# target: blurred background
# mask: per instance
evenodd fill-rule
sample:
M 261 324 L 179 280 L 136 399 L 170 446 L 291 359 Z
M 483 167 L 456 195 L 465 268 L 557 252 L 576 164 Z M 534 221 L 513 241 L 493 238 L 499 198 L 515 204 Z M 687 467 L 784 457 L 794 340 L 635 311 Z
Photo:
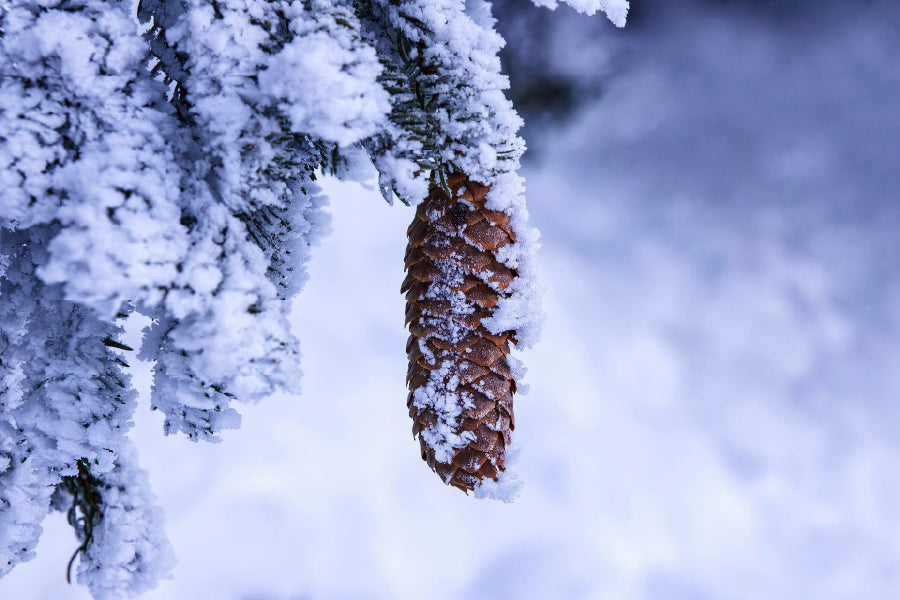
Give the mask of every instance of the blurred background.
M 900 593 L 900 62 L 900 4 L 894 0 L 634 0 L 626 29 L 561 8 L 551 13 L 519 0 L 501 0 L 494 5 L 508 47 L 503 57 L 530 149 L 525 166 L 533 224 L 542 230 L 547 319 L 542 344 L 520 356 L 529 367 L 530 393 L 516 399 L 519 473 L 527 486 L 513 505 L 475 500 L 442 485 L 421 461 L 405 406 L 404 301 L 399 292 L 409 208 L 385 205 L 376 191 L 329 180 L 325 186 L 332 199 L 333 232 L 314 253 L 310 281 L 295 303 L 294 327 L 304 346 L 305 393 L 241 407 L 245 425 L 215 446 L 162 437 L 161 417 L 147 408 L 148 366 L 134 366 L 143 398 L 133 435 L 167 518 L 167 531 L 180 561 L 173 577 L 146 598 L 266 600 L 335 599 L 539 599 L 896 598 Z M 16 599 L 88 598 L 84 588 L 65 585 L 65 565 L 77 543 L 62 514 L 48 517 L 37 557 L 0 582 L 0 598 Z

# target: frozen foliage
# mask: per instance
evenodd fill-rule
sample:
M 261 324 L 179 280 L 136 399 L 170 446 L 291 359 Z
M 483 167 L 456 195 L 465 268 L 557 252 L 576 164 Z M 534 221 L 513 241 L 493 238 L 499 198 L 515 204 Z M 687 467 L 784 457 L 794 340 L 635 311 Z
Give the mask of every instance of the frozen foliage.
M 162 531 L 162 510 L 154 505 L 154 499 L 148 488 L 146 472 L 136 467 L 136 452 L 128 441 L 119 449 L 113 470 L 97 477 L 81 467 L 76 475 L 64 478 L 53 499 L 54 507 L 68 512 L 69 522 L 75 527 L 78 538 L 82 543 L 78 550 L 81 559 L 77 569 L 77 581 L 88 586 L 95 598 L 119 598 L 138 594 L 155 587 L 158 574 L 168 571 L 174 562 L 170 546 Z
M 99 477 L 112 470 L 130 424 L 136 396 L 122 367 L 128 366 L 113 349 L 121 329 L 95 316 L 94 312 L 65 299 L 61 285 L 43 283 L 35 273 L 36 266 L 46 260 L 48 242 L 55 230 L 50 226 L 36 226 L 24 231 L 1 230 L 0 251 L 9 263 L 0 282 L 0 343 L 3 372 L 0 397 L 0 574 L 31 557 L 41 531 L 40 524 L 49 509 L 50 497 L 62 478 L 75 475 L 81 462 Z M 161 574 L 150 565 L 139 564 L 146 577 L 155 578 Z
M 377 168 L 384 194 L 414 205 L 457 169 L 493 188 L 490 205 L 509 214 L 518 238 L 498 259 L 519 273 L 512 296 L 499 307 L 491 327 L 516 330 L 522 345 L 533 342 L 539 317 L 533 263 L 537 234 L 528 228 L 518 164 L 524 145 L 515 133 L 521 122 L 502 92 L 508 86 L 496 55 L 504 42 L 494 30 L 489 4 L 481 0 L 365 0 L 355 3 L 333 0 L 143 0 L 133 16 L 129 3 L 94 0 L 6 0 L 0 11 L 0 485 L 0 575 L 31 556 L 50 507 L 67 510 L 81 542 L 77 577 L 99 597 L 133 594 L 151 586 L 171 565 L 158 514 L 126 439 L 135 400 L 127 370 L 132 350 L 119 342 L 120 321 L 134 311 L 151 319 L 136 356 L 153 363 L 152 406 L 165 414 L 165 431 L 211 441 L 241 422 L 232 400 L 255 401 L 277 392 L 299 389 L 299 347 L 286 318 L 305 277 L 310 248 L 328 226 L 316 177 L 324 173 L 358 180 L 366 152 Z M 579 3 L 581 10 L 624 16 L 623 4 Z M 461 399 L 451 394 L 447 410 L 456 410 Z
M 295 37 L 268 61 L 267 67 L 259 76 L 261 90 L 279 100 L 278 107 L 289 117 L 293 131 L 309 133 L 345 146 L 372 135 L 389 109 L 388 93 L 375 81 L 382 71 L 373 48 L 362 42 L 357 18 L 348 7 L 331 4 L 323 0 L 311 0 L 308 9 L 294 8 L 299 18 L 291 21 L 290 28 Z
M 503 93 L 509 82 L 500 72 L 498 53 L 504 42 L 477 10 L 474 19 L 463 0 L 425 0 L 397 2 L 366 0 L 367 29 L 386 61 L 384 80 L 390 89 L 399 90 L 392 97 L 391 119 L 384 131 L 371 144 L 375 162 L 381 173 L 382 190 L 389 199 L 392 188 L 404 202 L 417 203 L 424 199 L 430 177 L 448 170 L 461 170 L 474 180 L 489 184 L 496 175 L 515 170 L 525 144 L 514 134 L 522 123 Z
M 187 245 L 178 225 L 178 170 L 164 139 L 168 125 L 165 115 L 150 106 L 161 90 L 142 71 L 141 62 L 146 54 L 131 16 L 98 0 L 75 3 L 14 3 L 0 17 L 6 35 L 0 41 L 0 141 L 0 182 L 0 225 L 19 228 L 56 221 L 64 227 L 50 244 L 50 255 L 40 271 L 44 281 L 64 283 L 67 297 L 97 310 L 102 316 L 113 316 L 125 299 L 154 303 L 162 297 L 161 286 L 172 280 Z
M 277 86 L 261 75 L 275 59 L 274 68 L 285 68 L 282 52 L 309 18 L 300 4 L 246 3 L 172 3 L 142 2 L 138 16 L 152 24 L 148 36 L 158 61 L 154 69 L 173 86 L 172 103 L 188 138 L 179 156 L 191 168 L 184 173 L 181 223 L 191 238 L 191 247 L 163 304 L 149 314 L 155 318 L 140 356 L 156 361 L 152 403 L 166 414 L 166 431 L 182 431 L 192 438 L 216 439 L 217 430 L 239 426 L 240 418 L 230 404 L 232 398 L 253 401 L 280 389 L 298 390 L 298 344 L 285 320 L 290 304 L 284 301 L 298 291 L 305 276 L 303 266 L 309 244 L 315 240 L 322 202 L 313 179 L 325 143 L 291 130 L 291 120 L 278 106 L 297 103 L 290 86 Z M 320 100 L 312 100 L 306 110 L 320 116 L 325 114 Z M 341 115 L 330 113 L 335 122 L 327 130 L 341 132 Z M 360 76 L 374 84 L 374 75 L 364 68 Z M 324 49 L 340 58 L 336 44 Z M 352 85 L 345 93 L 351 99 L 356 92 Z M 314 35 L 320 34 L 316 27 L 306 27 Z M 347 50 L 344 66 L 352 61 Z
M 588 14 L 594 14 L 599 10 L 605 13 L 610 20 L 618 27 L 624 27 L 629 6 L 628 0 L 562 0 L 562 2 L 570 6 L 580 12 Z M 556 0 L 531 0 L 535 5 L 555 9 L 560 3 Z

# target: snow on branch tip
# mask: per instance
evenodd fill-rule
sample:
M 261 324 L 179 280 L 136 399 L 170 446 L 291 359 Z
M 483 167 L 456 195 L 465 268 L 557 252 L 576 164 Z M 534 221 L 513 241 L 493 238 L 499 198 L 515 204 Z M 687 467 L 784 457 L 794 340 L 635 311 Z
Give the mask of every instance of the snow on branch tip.
M 560 0 L 565 4 L 570 6 L 579 12 L 591 15 L 595 14 L 598 10 L 604 12 L 610 20 L 618 27 L 624 27 L 629 8 L 629 4 L 628 0 Z M 531 0 L 537 6 L 542 6 L 551 9 L 555 9 L 559 4 L 559 0 Z

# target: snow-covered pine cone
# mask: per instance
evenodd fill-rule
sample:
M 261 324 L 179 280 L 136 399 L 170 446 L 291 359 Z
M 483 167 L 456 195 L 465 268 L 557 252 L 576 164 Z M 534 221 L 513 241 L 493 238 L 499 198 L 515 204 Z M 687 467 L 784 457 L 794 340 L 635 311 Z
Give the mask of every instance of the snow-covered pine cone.
M 413 421 L 413 434 L 419 436 L 422 458 L 446 483 L 468 492 L 485 479 L 497 480 L 506 463 L 506 452 L 514 426 L 513 397 L 516 387 L 507 358 L 514 332 L 491 333 L 482 322 L 493 314 L 500 299 L 509 294 L 509 285 L 518 274 L 497 260 L 497 250 L 516 241 L 506 213 L 484 208 L 489 187 L 470 180 L 460 172 L 447 177 L 451 197 L 439 186 L 433 185 L 426 200 L 418 206 L 415 217 L 408 230 L 409 241 L 405 259 L 407 274 L 401 290 L 407 297 L 406 319 L 411 333 L 406 347 L 409 359 L 407 404 Z

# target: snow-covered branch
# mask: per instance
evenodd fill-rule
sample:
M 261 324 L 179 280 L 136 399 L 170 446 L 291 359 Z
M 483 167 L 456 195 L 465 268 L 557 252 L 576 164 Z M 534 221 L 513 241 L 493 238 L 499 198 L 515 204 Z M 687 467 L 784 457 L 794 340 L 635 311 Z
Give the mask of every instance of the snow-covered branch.
M 317 178 L 324 173 L 353 180 L 374 162 L 385 197 L 416 205 L 437 188 L 450 195 L 450 174 L 481 191 L 480 209 L 508 224 L 508 242 L 491 249 L 490 266 L 508 279 L 478 332 L 527 346 L 534 340 L 540 319 L 533 259 L 538 234 L 527 226 L 523 183 L 516 173 L 525 144 L 515 133 L 522 123 L 503 91 L 509 86 L 497 56 L 502 45 L 486 0 L 141 0 L 134 16 L 128 3 L 97 0 L 6 0 L 0 8 L 0 576 L 31 556 L 50 507 L 67 510 L 80 541 L 77 577 L 98 597 L 116 597 L 148 590 L 171 563 L 157 510 L 127 437 L 136 398 L 127 370 L 132 351 L 120 342 L 121 321 L 133 311 L 150 318 L 137 357 L 153 363 L 151 404 L 165 415 L 164 431 L 210 441 L 241 422 L 233 401 L 256 401 L 277 392 L 299 390 L 299 344 L 288 323 L 291 302 L 306 280 L 310 248 L 329 226 Z M 601 9 L 618 22 L 628 4 L 611 0 L 571 2 L 586 13 Z

